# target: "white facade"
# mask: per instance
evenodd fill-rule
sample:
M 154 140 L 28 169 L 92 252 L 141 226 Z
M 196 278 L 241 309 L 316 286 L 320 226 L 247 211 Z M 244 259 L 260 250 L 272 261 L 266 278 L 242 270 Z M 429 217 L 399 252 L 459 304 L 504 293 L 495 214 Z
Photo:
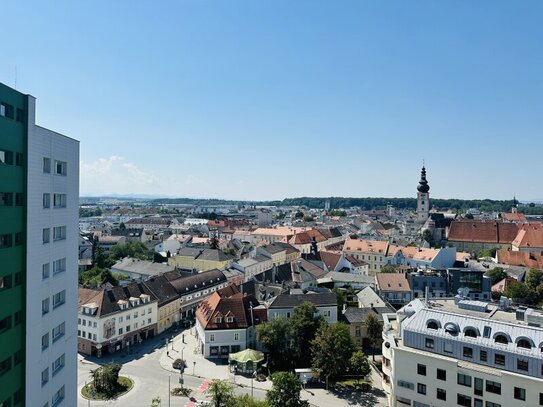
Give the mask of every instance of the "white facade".
M 317 306 L 317 311 L 315 316 L 321 316 L 330 324 L 338 322 L 338 311 L 337 306 Z M 289 318 L 294 315 L 294 307 L 287 307 L 283 308 L 268 308 L 268 320 L 278 317 Z
M 77 345 L 76 328 L 78 269 L 78 245 L 79 241 L 78 218 L 79 190 L 79 142 L 35 125 L 35 100 L 29 96 L 27 215 L 27 282 L 26 305 L 27 312 L 26 327 L 26 406 L 56 405 L 75 406 L 77 397 Z M 49 194 L 49 205 L 45 204 L 47 197 L 43 194 Z
M 494 305 L 485 306 L 473 301 L 473 308 L 457 308 L 451 300 L 437 300 L 426 306 L 421 300 L 415 300 L 396 314 L 385 314 L 383 338 L 383 386 L 391 407 L 415 406 L 419 407 L 434 406 L 462 406 L 485 407 L 540 406 L 543 401 L 543 380 L 541 375 L 543 359 L 541 352 L 543 329 L 540 325 L 543 318 L 540 314 L 534 321 L 520 318 L 518 313 L 499 309 Z M 539 326 L 530 326 L 535 321 Z
M 196 319 L 196 325 L 195 325 L 201 348 L 200 351 L 205 358 L 227 357 L 229 353 L 234 353 L 246 349 L 250 343 L 253 343 L 254 337 L 254 328 L 250 327 L 246 329 L 210 330 L 204 330 L 198 319 Z

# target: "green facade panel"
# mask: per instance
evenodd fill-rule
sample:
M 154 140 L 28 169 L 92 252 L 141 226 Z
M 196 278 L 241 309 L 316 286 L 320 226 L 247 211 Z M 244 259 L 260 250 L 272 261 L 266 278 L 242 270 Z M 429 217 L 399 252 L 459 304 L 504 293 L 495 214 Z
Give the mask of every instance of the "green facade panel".
M 27 123 L 28 117 L 27 96 L 0 83 L 0 135 L 0 182 L 0 252 L 0 404 L 4 402 L 11 406 L 23 405 L 25 380 L 24 361 L 25 337 L 25 279 L 26 239 L 24 235 L 25 230 L 26 198 L 24 194 L 26 189 Z M 10 194 L 10 198 L 6 198 L 4 193 Z M 6 236 L 9 236 L 6 244 Z

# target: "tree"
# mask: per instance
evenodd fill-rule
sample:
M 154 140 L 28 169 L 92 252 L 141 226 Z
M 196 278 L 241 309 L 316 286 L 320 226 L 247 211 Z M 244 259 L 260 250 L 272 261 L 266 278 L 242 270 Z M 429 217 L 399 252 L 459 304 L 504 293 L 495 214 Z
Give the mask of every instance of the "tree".
M 347 294 L 345 290 L 338 288 L 333 288 L 332 291 L 336 294 L 337 300 L 338 311 L 342 312 L 341 311 L 344 305 L 347 304 Z
M 485 275 L 490 278 L 491 284 L 492 285 L 493 285 L 507 277 L 507 273 L 503 268 L 499 267 L 494 267 L 493 269 L 486 272 Z
M 366 355 L 361 351 L 355 351 L 352 355 L 349 361 L 349 372 L 354 375 L 356 375 L 363 378 L 367 376 L 371 372 L 371 368 L 368 360 Z
M 435 240 L 430 230 L 427 229 L 426 228 L 422 234 L 422 239 L 427 242 L 431 247 L 435 247 Z
M 299 211 L 295 213 L 295 218 L 298 219 L 302 219 L 304 216 L 303 212 Z
M 383 266 L 382 265 L 380 273 L 394 273 L 396 272 L 396 268 L 392 265 L 391 264 L 387 264 Z
M 214 233 L 213 233 L 210 238 L 209 241 L 209 245 L 210 249 L 219 249 L 219 239 L 218 239 L 216 234 Z
M 113 265 L 116 261 L 122 258 L 129 257 L 143 260 L 147 260 L 149 257 L 149 251 L 145 245 L 138 241 L 134 241 L 136 242 L 120 243 L 115 245 L 109 250 L 108 265 L 109 267 Z
M 313 352 L 312 364 L 313 370 L 317 372 L 320 377 L 325 379 L 328 387 L 328 382 L 329 378 L 335 378 L 347 370 L 351 356 L 355 350 L 356 346 L 350 334 L 349 328 L 344 323 L 337 323 L 332 325 L 323 325 L 319 330 L 315 338 L 311 343 L 311 347 Z
M 506 295 L 512 299 L 514 303 L 519 304 L 525 304 L 529 305 L 533 304 L 536 300 L 536 292 L 532 288 L 527 285 L 523 283 L 517 282 L 518 283 L 513 283 L 509 285 L 506 291 Z
M 291 340 L 289 322 L 286 318 L 280 317 L 275 317 L 270 321 L 257 326 L 257 338 L 266 348 L 272 357 L 271 364 L 275 367 L 286 367 L 287 362 L 291 361 L 291 351 L 290 344 Z
M 296 375 L 286 372 L 277 372 L 271 375 L 272 385 L 272 389 L 268 391 L 266 398 L 270 407 L 309 407 L 309 402 L 300 398 L 300 393 L 302 389 L 302 384 Z
M 531 288 L 535 290 L 539 285 L 543 283 L 543 270 L 533 268 L 531 269 L 530 269 L 526 277 L 526 279 L 525 283 Z
M 91 376 L 93 380 L 93 386 L 95 391 L 109 395 L 114 394 L 116 389 L 118 386 L 119 373 L 122 367 L 122 365 L 111 362 L 107 364 L 91 371 Z
M 303 218 L 305 223 L 306 222 L 311 222 L 315 220 L 313 216 L 309 215 L 306 215 Z
M 366 330 L 367 336 L 369 341 L 372 348 L 372 359 L 375 360 L 375 346 L 380 342 L 382 335 L 382 324 L 374 314 L 368 314 L 365 320 Z
M 211 397 L 211 401 L 214 407 L 227 407 L 231 401 L 233 397 L 233 385 L 225 381 L 221 380 L 214 380 L 209 384 L 208 388 L 205 393 Z
M 311 342 L 315 337 L 318 330 L 325 322 L 321 315 L 315 316 L 317 313 L 317 307 L 312 303 L 307 301 L 295 307 L 293 312 L 293 316 L 288 320 L 289 324 L 290 337 L 292 352 L 292 357 L 296 362 L 305 364 L 311 360 Z
M 243 394 L 245 395 L 236 396 L 229 402 L 228 407 L 269 407 L 268 401 L 264 400 L 257 400 L 251 397 L 247 394 Z

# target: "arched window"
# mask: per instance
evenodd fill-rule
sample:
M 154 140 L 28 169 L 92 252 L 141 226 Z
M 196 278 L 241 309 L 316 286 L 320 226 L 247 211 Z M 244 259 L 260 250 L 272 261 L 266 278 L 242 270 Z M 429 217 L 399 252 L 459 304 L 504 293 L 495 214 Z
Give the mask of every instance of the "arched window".
M 506 344 L 510 343 L 509 342 L 509 340 L 506 335 L 502 334 L 497 334 L 494 339 L 495 343 Z
M 427 323 L 427 328 L 430 329 L 437 330 L 439 327 L 437 322 L 432 320 Z
M 522 339 L 518 339 L 517 343 L 517 347 L 521 348 L 530 349 L 532 348 L 532 345 L 529 340 L 528 340 L 524 338 L 520 338 Z
M 465 336 L 467 337 L 471 337 L 476 338 L 478 336 L 477 331 L 473 328 L 467 328 L 464 333 Z

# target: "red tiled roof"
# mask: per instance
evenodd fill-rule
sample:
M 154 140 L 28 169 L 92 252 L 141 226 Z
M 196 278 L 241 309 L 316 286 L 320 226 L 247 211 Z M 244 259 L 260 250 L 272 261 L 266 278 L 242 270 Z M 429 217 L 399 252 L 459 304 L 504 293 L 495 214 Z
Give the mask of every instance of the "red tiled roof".
M 384 291 L 405 292 L 410 292 L 411 290 L 408 281 L 403 273 L 377 273 L 376 276 L 377 284 L 380 290 Z
M 492 243 L 508 243 L 510 244 L 515 238 L 520 227 L 516 223 L 496 222 L 474 221 L 452 221 L 448 237 L 449 241 L 469 242 Z
M 517 235 L 513 241 L 512 244 L 517 247 L 528 248 L 543 248 L 543 225 L 538 223 L 532 224 L 523 224 Z
M 543 268 L 543 255 L 541 254 L 519 251 L 498 250 L 496 256 L 497 254 L 497 263 L 515 266 L 520 266 L 532 268 Z
M 242 294 L 234 286 L 230 286 L 215 292 L 201 303 L 196 311 L 196 317 L 203 328 L 207 330 L 220 329 L 243 329 L 252 326 L 251 309 L 260 305 L 257 299 L 252 295 Z M 254 325 L 264 322 L 263 317 L 259 314 L 255 316 L 253 311 Z M 229 317 L 234 318 L 229 323 Z

